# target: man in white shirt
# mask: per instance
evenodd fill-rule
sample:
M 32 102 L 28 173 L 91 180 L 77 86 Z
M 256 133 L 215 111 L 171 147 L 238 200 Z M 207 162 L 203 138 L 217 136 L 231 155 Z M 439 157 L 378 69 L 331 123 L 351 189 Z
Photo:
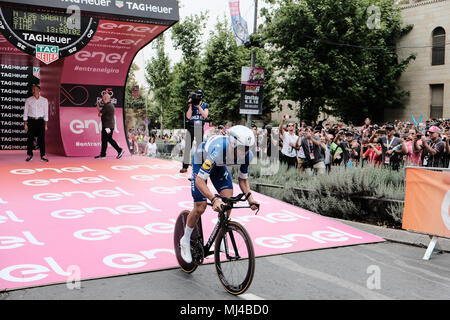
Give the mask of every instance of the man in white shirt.
M 282 138 L 283 146 L 282 151 L 281 149 L 282 157 L 281 162 L 288 164 L 288 168 L 293 167 L 297 167 L 297 151 L 296 146 L 298 138 L 295 132 L 295 128 L 294 123 L 289 123 L 287 127 L 287 132 L 283 130 L 284 121 L 286 120 L 286 116 L 283 116 L 280 123 L 279 130 L 280 137 Z
M 47 131 L 48 113 L 48 100 L 40 95 L 40 85 L 36 83 L 32 85 L 32 93 L 33 95 L 25 100 L 24 115 L 23 114 L 24 125 L 24 129 L 27 133 L 27 155 L 26 162 L 30 161 L 33 157 L 34 142 L 34 138 L 37 137 L 37 140 L 40 151 L 41 161 L 48 162 L 48 160 L 45 156 L 45 131 Z

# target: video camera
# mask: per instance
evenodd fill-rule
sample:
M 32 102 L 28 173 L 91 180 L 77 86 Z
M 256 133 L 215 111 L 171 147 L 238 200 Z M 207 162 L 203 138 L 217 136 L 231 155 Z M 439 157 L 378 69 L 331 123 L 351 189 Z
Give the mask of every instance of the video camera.
M 187 90 L 187 95 L 189 100 L 190 98 L 193 105 L 198 105 L 202 99 L 204 95 L 202 90 L 198 90 L 194 92 L 195 91 Z

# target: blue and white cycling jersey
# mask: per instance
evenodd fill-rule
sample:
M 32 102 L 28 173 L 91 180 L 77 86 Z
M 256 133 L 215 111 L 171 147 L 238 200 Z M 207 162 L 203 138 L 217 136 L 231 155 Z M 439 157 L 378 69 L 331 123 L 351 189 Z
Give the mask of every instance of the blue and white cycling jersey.
M 196 177 L 198 176 L 203 179 L 207 180 L 209 177 L 215 188 L 219 193 L 225 189 L 233 189 L 231 175 L 226 166 L 240 166 L 240 172 L 239 177 L 242 179 L 248 179 L 248 167 L 253 157 L 252 151 L 248 152 L 244 159 L 235 159 L 233 154 L 227 154 L 228 146 L 230 142 L 228 137 L 220 135 L 218 136 L 212 136 L 208 138 L 198 147 L 193 156 L 192 161 L 192 174 L 191 191 L 194 201 L 194 202 L 207 201 L 203 194 L 199 191 L 195 183 Z
M 196 165 L 201 164 L 201 168 L 199 169 L 198 174 L 201 178 L 207 179 L 211 174 L 215 167 L 228 166 L 236 166 L 240 165 L 240 173 L 239 177 L 243 179 L 248 179 L 248 166 L 253 158 L 253 154 L 250 150 L 245 157 L 245 159 L 236 159 L 233 154 L 227 154 L 228 146 L 230 142 L 228 137 L 219 135 L 209 137 L 198 147 L 193 156 L 192 163 Z

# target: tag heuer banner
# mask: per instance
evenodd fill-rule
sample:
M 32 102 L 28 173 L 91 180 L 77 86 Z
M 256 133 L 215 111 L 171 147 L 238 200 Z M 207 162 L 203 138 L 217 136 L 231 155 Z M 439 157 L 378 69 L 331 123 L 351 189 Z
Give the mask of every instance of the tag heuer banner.
M 251 67 L 242 67 L 241 80 L 241 95 L 240 114 L 244 114 L 261 115 L 262 113 L 263 92 L 264 76 L 264 69 L 257 68 Z
M 246 21 L 240 16 L 239 0 L 229 0 L 230 13 L 232 22 L 232 27 L 235 34 L 236 42 L 238 46 L 242 45 L 249 41 L 249 37 L 247 25 Z

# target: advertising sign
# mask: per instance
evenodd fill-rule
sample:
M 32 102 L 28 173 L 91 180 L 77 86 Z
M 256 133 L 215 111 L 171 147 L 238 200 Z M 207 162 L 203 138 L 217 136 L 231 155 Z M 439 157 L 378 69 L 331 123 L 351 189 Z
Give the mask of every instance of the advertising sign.
M 405 202 L 402 228 L 404 229 L 445 237 L 450 237 L 450 172 L 442 172 L 416 168 L 406 168 L 406 179 Z
M 166 23 L 174 24 L 179 19 L 178 0 L 159 0 L 145 1 L 145 4 L 140 1 L 100 0 L 39 0 L 39 7 L 47 7 L 66 10 L 70 5 L 75 5 L 79 7 L 81 11 L 130 17 L 135 17 L 141 19 L 146 19 L 165 20 Z M 30 1 L 24 0 L 6 0 L 10 3 L 21 4 L 28 6 L 30 5 Z
M 262 113 L 263 92 L 264 76 L 264 69 L 257 68 L 251 67 L 242 67 L 241 80 L 241 95 L 240 114 L 244 114 L 261 115 Z
M 25 100 L 31 95 L 31 81 L 33 77 L 33 67 L 29 66 L 16 64 L 0 63 L 0 73 L 1 77 L 0 84 L 0 150 L 15 150 L 26 149 L 27 141 L 27 136 L 24 127 L 23 117 Z
M 99 154 L 101 137 L 100 132 L 100 120 L 95 104 L 101 100 L 102 92 L 107 91 L 111 96 L 111 102 L 116 106 L 116 130 L 113 136 L 120 146 L 127 146 L 123 117 L 124 99 L 125 94 L 124 87 L 128 74 L 129 67 L 138 51 L 168 27 L 148 24 L 143 24 L 105 20 L 100 20 L 95 34 L 85 48 L 71 56 L 65 58 L 61 81 L 60 108 L 61 135 L 66 156 L 94 156 Z M 107 149 L 113 156 L 116 151 L 112 148 Z

